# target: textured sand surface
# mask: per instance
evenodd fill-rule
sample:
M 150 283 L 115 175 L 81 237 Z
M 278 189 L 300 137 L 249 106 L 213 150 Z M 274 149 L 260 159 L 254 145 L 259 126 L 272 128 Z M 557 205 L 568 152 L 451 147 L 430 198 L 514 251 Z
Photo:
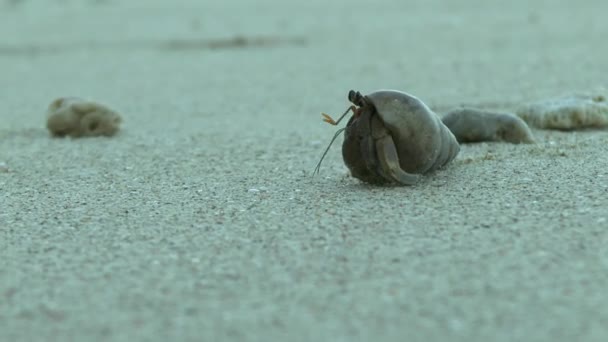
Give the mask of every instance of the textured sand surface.
M 320 112 L 336 114 L 346 110 L 348 89 L 367 93 L 384 87 L 408 91 L 442 112 L 463 104 L 490 109 L 512 109 L 520 103 L 605 86 L 608 69 L 608 1 L 592 0 L 583 2 L 527 0 L 501 1 L 320 1 L 74 1 L 0 1 L 0 341 L 608 341 L 608 131 L 561 132 L 533 130 L 537 145 L 486 143 L 464 146 L 454 163 L 414 187 L 384 188 L 366 186 L 347 176 L 337 143 L 329 153 L 317 178 L 310 175 L 335 128 L 322 122 Z M 119 133 L 113 138 L 52 139 L 44 127 L 46 106 L 60 96 L 90 97 L 120 112 L 124 120 Z

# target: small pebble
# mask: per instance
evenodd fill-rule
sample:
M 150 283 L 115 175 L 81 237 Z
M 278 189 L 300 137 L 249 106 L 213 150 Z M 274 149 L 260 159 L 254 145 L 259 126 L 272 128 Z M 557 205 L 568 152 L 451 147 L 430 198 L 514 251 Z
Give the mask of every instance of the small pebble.
M 311 141 L 310 144 L 309 142 L 310 146 L 315 146 L 313 147 L 320 146 L 322 143 L 322 141 L 318 140 L 313 140 L 315 141 Z

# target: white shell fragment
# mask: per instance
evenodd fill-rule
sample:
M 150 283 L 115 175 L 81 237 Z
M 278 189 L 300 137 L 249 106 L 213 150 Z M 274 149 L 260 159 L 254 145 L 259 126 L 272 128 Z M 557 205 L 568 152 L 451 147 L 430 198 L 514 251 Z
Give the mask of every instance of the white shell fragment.
M 75 97 L 64 97 L 54 100 L 49 106 L 47 112 L 47 122 L 46 126 L 52 135 L 57 137 L 70 136 L 74 138 L 83 137 L 106 136 L 113 136 L 118 132 L 122 118 L 118 113 L 101 104 L 85 100 Z
M 443 123 L 447 126 L 457 139 L 459 143 L 464 143 L 494 141 L 501 141 L 515 144 L 524 143 L 535 143 L 534 137 L 526 122 L 514 114 L 505 112 L 492 112 L 470 108 L 463 108 L 450 111 L 442 117 Z
M 517 115 L 525 121 L 531 126 L 543 129 L 572 130 L 591 128 L 608 128 L 608 103 L 606 97 L 606 92 L 599 92 L 595 94 L 578 94 L 536 102 L 522 106 L 516 110 Z

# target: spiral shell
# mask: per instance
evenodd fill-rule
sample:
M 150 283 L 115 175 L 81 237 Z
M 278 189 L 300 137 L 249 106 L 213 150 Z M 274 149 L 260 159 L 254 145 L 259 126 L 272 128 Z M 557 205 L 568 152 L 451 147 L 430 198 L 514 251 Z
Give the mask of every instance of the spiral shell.
M 349 92 L 349 100 L 358 106 L 347 124 L 342 149 L 343 160 L 354 177 L 369 183 L 396 183 L 404 185 L 415 185 L 423 175 L 441 168 L 453 160 L 461 149 L 455 137 L 436 114 L 424 103 L 415 96 L 396 90 L 380 90 L 365 96 L 353 91 Z
M 514 114 L 506 112 L 493 112 L 471 108 L 462 108 L 450 111 L 442 117 L 442 122 L 447 126 L 457 139 L 459 143 L 468 143 L 493 141 L 498 142 L 507 142 L 515 144 L 524 143 L 530 144 L 536 142 L 530 129 L 524 120 Z

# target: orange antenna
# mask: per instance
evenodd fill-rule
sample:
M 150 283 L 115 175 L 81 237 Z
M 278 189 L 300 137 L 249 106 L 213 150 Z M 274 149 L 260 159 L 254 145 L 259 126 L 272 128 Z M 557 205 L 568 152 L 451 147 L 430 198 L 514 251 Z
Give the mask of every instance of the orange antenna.
M 354 106 L 350 106 L 340 117 L 336 122 L 330 115 L 329 115 L 325 113 L 321 113 L 324 118 L 322 120 L 332 125 L 338 125 L 341 120 L 348 114 L 348 112 L 352 110 L 355 115 L 357 114 L 357 108 L 353 105 Z
M 336 122 L 331 116 L 325 113 L 321 113 L 323 117 L 323 121 L 324 121 L 332 125 L 338 125 L 349 112 L 349 111 L 353 111 L 354 116 L 358 116 L 359 112 L 358 108 L 352 104 L 340 117 Z M 321 164 L 323 160 L 328 152 L 331 146 L 335 140 L 346 128 L 341 128 L 336 132 L 331 141 L 324 152 L 313 173 L 313 176 L 319 173 Z

